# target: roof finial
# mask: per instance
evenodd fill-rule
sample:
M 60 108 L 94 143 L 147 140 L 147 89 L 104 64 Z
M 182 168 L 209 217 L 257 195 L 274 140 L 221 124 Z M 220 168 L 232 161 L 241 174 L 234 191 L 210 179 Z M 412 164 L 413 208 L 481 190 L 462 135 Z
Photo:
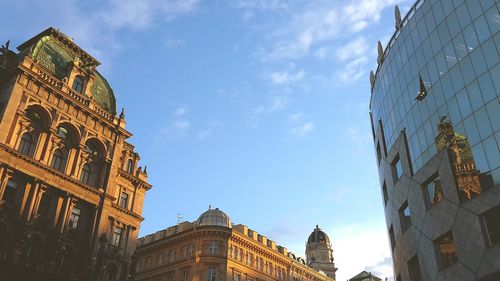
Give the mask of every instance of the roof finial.
M 146 174 L 147 174 L 147 166 L 145 166 L 144 169 L 143 173 Z
M 378 55 L 377 60 L 378 64 L 381 64 L 383 60 L 383 58 L 384 50 L 380 41 L 378 41 Z
M 124 109 L 122 106 L 122 109 L 119 117 L 121 118 L 119 119 L 124 119 L 125 117 Z
M 210 204 L 208 209 L 211 210 L 211 206 Z
M 395 9 L 395 26 L 396 30 L 399 30 L 400 29 L 402 25 L 401 14 L 398 6 L 396 4 Z
M 316 228 L 319 228 L 319 225 L 317 223 Z

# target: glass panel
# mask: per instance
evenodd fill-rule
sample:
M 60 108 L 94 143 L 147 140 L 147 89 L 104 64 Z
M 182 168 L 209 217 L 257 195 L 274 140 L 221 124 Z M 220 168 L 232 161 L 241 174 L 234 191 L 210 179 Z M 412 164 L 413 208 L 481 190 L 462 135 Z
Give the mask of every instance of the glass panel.
M 458 262 L 458 259 L 456 253 L 456 247 L 454 242 L 453 237 L 451 232 L 447 233 L 436 240 L 435 243 L 440 259 L 440 264 L 442 269 L 446 268 Z

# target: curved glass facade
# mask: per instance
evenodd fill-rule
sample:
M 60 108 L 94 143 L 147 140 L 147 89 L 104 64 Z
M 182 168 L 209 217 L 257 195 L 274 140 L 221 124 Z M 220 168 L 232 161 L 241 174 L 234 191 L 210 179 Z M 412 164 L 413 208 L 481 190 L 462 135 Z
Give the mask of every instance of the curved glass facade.
M 438 138 L 439 133 L 438 125 L 445 120 L 451 123 L 453 132 L 465 138 L 465 144 L 469 146 L 477 170 L 488 178 L 485 182 L 496 185 L 500 184 L 500 97 L 500 19 L 499 12 L 500 2 L 493 0 L 470 1 L 458 0 L 428 0 L 418 1 L 403 21 L 404 26 L 394 35 L 385 51 L 382 62 L 377 70 L 370 106 L 374 127 L 381 121 L 387 148 L 390 149 L 402 130 L 406 132 L 410 161 L 415 173 L 439 151 Z

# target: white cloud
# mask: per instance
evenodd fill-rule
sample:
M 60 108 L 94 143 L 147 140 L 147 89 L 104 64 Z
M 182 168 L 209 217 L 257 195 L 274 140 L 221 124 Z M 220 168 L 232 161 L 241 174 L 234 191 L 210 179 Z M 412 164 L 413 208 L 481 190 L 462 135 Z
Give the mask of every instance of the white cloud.
M 303 138 L 310 134 L 315 128 L 315 126 L 313 122 L 307 122 L 305 123 L 300 125 L 292 128 L 289 132 L 292 136 Z
M 198 139 L 203 140 L 207 139 L 208 138 L 213 135 L 213 131 L 210 129 L 204 129 L 206 130 L 202 130 L 198 132 L 196 136 L 197 136 Z
M 183 116 L 187 114 L 189 110 L 187 107 L 183 106 L 179 106 L 174 112 L 174 115 L 177 116 Z
M 358 58 L 362 56 L 366 53 L 367 49 L 367 43 L 364 37 L 361 36 L 341 47 L 337 49 L 335 53 L 336 57 L 342 61 L 345 61 L 354 58 Z
M 183 131 L 187 130 L 190 126 L 190 121 L 186 120 L 176 120 L 178 121 L 174 121 L 171 123 L 173 128 L 177 129 L 175 130 Z
M 302 112 L 298 112 L 300 113 L 297 113 L 290 115 L 288 119 L 291 124 L 296 124 L 302 120 L 305 116 Z
M 287 19 L 273 31 L 269 32 L 271 39 L 271 47 L 262 49 L 257 53 L 263 61 L 290 60 L 298 59 L 309 54 L 313 47 L 317 48 L 314 55 L 323 58 L 326 50 L 322 48 L 335 42 L 340 39 L 350 38 L 366 28 L 371 24 L 379 21 L 382 11 L 386 8 L 395 4 L 407 0 L 363 0 L 351 1 L 346 5 L 339 5 L 338 1 L 306 1 L 300 4 L 290 5 L 288 9 Z
M 344 65 L 345 66 L 336 73 L 336 78 L 341 81 L 339 82 L 347 83 L 351 83 L 357 81 L 366 71 L 364 65 L 368 62 L 368 58 L 366 56 L 362 56 L 354 59 L 348 63 Z
M 270 75 L 270 79 L 274 84 L 278 85 L 289 84 L 303 79 L 305 75 L 305 71 L 302 69 L 300 70 L 295 72 L 291 71 L 273 72 Z
M 371 272 L 383 280 L 387 277 L 392 280 L 393 271 L 392 270 L 392 260 L 386 231 L 383 228 L 379 229 L 367 229 L 360 226 L 348 227 L 335 231 L 337 239 L 334 241 L 335 261 L 336 265 L 339 269 L 337 273 L 337 280 L 346 280 L 354 276 L 364 270 Z M 365 267 L 358 267 L 361 265 Z
M 133 29 L 142 29 L 150 26 L 157 20 L 171 20 L 179 16 L 191 13 L 196 10 L 199 0 L 144 0 L 140 1 L 132 0 L 110 0 L 108 3 L 108 7 L 100 12 L 100 15 L 103 23 L 113 28 L 121 28 L 125 27 Z
M 182 49 L 185 45 L 186 44 L 185 40 L 181 39 L 167 39 L 165 42 L 165 46 L 169 49 L 175 50 Z

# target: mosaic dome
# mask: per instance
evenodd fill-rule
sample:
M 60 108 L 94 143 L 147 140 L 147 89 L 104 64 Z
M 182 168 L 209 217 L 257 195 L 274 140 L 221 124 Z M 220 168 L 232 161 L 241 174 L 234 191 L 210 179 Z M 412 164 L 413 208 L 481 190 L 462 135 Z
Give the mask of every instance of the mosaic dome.
M 197 226 L 221 226 L 231 228 L 232 226 L 231 220 L 230 220 L 229 216 L 217 208 L 213 209 L 210 209 L 205 212 L 198 218 L 197 222 Z
M 77 56 L 75 52 L 66 48 L 60 43 L 49 35 L 46 35 L 39 39 L 32 50 L 31 55 L 38 63 L 56 77 L 62 80 L 64 78 L 69 76 L 71 68 L 71 65 Z M 90 88 L 90 93 L 93 97 L 93 101 L 98 105 L 114 114 L 116 113 L 116 101 L 113 91 L 103 76 L 99 72 L 95 71 L 96 77 L 93 84 Z

